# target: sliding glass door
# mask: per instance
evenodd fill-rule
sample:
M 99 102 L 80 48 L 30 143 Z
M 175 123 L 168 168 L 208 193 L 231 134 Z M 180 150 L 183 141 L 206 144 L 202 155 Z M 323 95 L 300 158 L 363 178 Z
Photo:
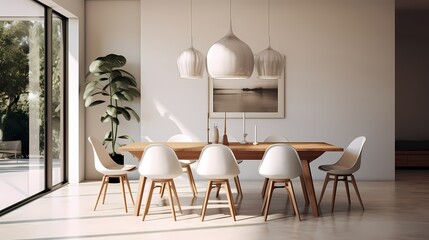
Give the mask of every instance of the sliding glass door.
M 0 191 L 2 196 L 0 200 L 0 213 L 6 209 L 26 201 L 33 196 L 50 189 L 55 185 L 65 181 L 64 139 L 64 87 L 65 83 L 64 40 L 64 20 L 45 7 L 31 0 L 18 0 L 12 1 L 0 0 L 0 5 L 4 6 L 0 10 Z

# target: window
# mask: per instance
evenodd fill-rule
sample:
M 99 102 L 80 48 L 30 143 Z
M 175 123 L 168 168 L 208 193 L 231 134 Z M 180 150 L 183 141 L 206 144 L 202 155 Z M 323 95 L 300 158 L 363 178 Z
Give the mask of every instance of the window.
M 58 14 L 52 12 L 52 10 L 31 0 L 17 0 L 12 2 L 5 0 L 0 0 L 0 4 L 8 7 L 0 9 L 0 176 L 0 191 L 4 193 L 0 199 L 0 215 L 24 203 L 36 195 L 49 190 L 54 186 L 65 182 L 64 136 L 65 130 L 64 110 L 65 60 L 64 56 L 65 42 L 64 32 L 65 20 Z

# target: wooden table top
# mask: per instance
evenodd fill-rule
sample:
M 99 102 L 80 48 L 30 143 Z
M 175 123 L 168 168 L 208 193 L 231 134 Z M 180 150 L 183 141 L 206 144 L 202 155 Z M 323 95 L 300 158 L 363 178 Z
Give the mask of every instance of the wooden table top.
M 237 159 L 246 160 L 261 160 L 265 151 L 270 145 L 278 143 L 287 144 L 296 149 L 301 159 L 311 161 L 318 157 L 325 152 L 330 151 L 336 152 L 343 151 L 342 147 L 335 146 L 331 144 L 323 142 L 261 142 L 254 146 L 253 143 L 242 144 L 235 142 L 230 142 L 228 147 L 230 147 Z M 125 152 L 129 152 L 140 159 L 146 146 L 153 144 L 164 144 L 173 148 L 180 159 L 198 159 L 202 149 L 208 144 L 205 142 L 136 142 L 120 147 L 119 151 L 123 153 Z

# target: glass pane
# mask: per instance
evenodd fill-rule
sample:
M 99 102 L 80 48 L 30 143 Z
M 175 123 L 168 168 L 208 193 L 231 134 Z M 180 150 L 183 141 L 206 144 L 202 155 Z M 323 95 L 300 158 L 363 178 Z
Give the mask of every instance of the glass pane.
M 52 66 L 52 107 L 52 150 L 53 162 L 52 177 L 53 185 L 60 183 L 64 180 L 64 165 L 63 142 L 64 126 L 63 124 L 64 120 L 62 115 L 63 107 L 63 93 L 64 71 L 64 59 L 63 22 L 60 16 L 53 14 L 52 47 L 52 57 L 53 61 Z
M 43 15 L 44 17 L 44 8 L 35 2 L 27 0 L 6 1 L 0 0 L 0 5 L 8 7 L 0 9 L 0 135 L 0 190 L 1 194 L 0 201 L 0 210 L 44 190 L 45 186 L 45 145 L 44 138 L 45 134 L 44 105 L 44 86 L 45 82 L 44 75 L 44 44 L 45 33 Z

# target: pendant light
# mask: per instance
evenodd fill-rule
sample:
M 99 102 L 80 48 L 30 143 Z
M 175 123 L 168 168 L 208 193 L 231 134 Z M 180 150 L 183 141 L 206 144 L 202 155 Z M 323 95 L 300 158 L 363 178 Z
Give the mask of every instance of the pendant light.
M 270 35 L 270 0 L 267 0 L 267 5 L 268 5 L 267 9 L 268 23 L 268 47 L 259 53 L 255 57 L 255 65 L 259 79 L 277 79 L 281 77 L 284 66 L 283 55 L 271 48 Z
M 253 53 L 249 46 L 234 35 L 232 29 L 231 0 L 230 1 L 230 26 L 229 33 L 221 39 L 211 46 L 207 54 L 207 67 L 208 73 L 212 78 L 219 79 L 247 79 L 252 75 L 254 67 L 254 58 Z
M 181 78 L 190 79 L 199 79 L 203 77 L 204 71 L 204 65 L 205 59 L 203 54 L 199 51 L 193 47 L 193 31 L 192 27 L 193 17 L 193 0 L 190 1 L 191 6 L 190 7 L 191 11 L 190 18 L 191 33 L 190 37 L 191 47 L 185 50 L 180 53 L 177 59 L 177 64 L 179 72 Z

